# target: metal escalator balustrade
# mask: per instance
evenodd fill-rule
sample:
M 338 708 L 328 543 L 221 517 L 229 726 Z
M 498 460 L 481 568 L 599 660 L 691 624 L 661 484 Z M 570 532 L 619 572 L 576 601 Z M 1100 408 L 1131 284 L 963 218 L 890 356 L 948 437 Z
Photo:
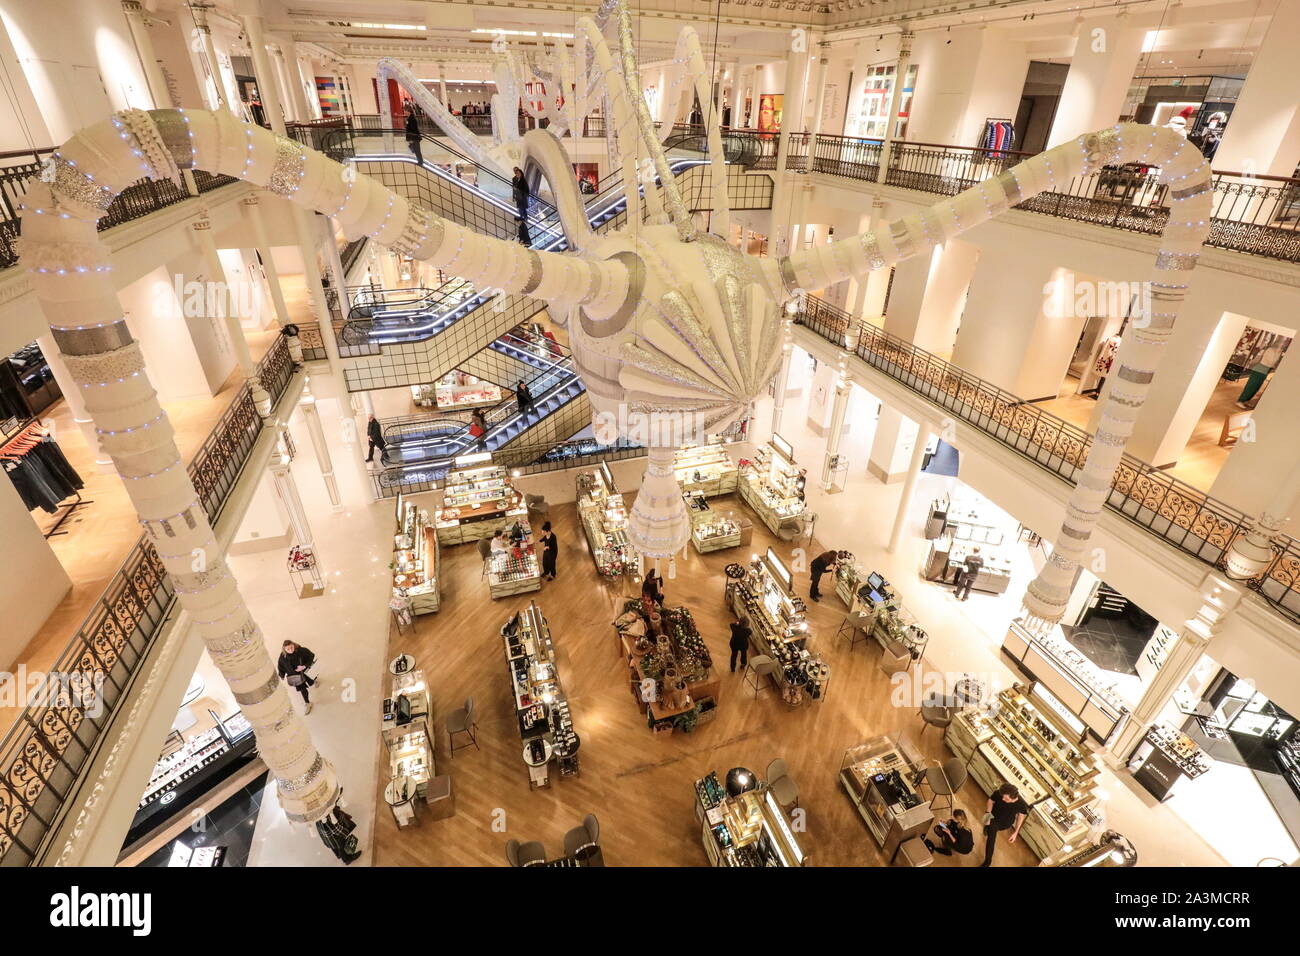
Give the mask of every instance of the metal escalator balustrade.
M 795 322 L 858 357 L 867 364 L 1066 481 L 1075 483 L 1093 441 L 1088 432 L 903 340 L 810 295 Z M 1252 517 L 1125 453 L 1117 469 L 1107 507 L 1176 548 L 1219 570 L 1233 541 L 1251 528 Z M 1287 535 L 1275 537 L 1273 562 L 1248 586 L 1291 622 L 1300 623 L 1300 544 Z

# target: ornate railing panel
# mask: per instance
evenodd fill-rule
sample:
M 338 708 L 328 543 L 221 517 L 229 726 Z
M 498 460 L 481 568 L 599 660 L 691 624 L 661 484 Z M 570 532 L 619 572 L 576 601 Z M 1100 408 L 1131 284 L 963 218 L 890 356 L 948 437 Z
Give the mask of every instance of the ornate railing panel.
M 1088 432 L 891 334 L 857 319 L 829 304 L 809 296 L 797 321 L 827 340 L 854 353 L 867 364 L 918 393 L 954 417 L 976 427 L 1029 460 L 1074 483 L 1092 442 Z M 1250 528 L 1249 516 L 1126 453 L 1115 477 L 1107 506 L 1178 549 L 1218 568 L 1233 540 Z M 1273 564 L 1249 586 L 1290 620 L 1300 623 L 1300 547 L 1290 536 L 1277 539 Z

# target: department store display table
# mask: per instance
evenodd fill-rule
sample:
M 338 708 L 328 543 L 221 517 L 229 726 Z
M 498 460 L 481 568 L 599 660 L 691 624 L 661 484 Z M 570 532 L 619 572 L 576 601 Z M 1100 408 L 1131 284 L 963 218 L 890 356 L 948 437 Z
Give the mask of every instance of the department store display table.
M 1020 834 L 1041 859 L 1058 852 L 1066 843 L 1077 844 L 1097 820 L 1092 810 L 1099 767 L 1096 758 L 1082 746 L 1087 727 L 1044 687 L 1035 683 L 1026 686 L 1018 684 L 999 693 L 992 707 L 956 712 L 944 736 L 951 751 L 966 762 L 969 772 L 987 794 L 1008 782 L 1016 786 L 1030 809 Z
M 792 592 L 793 581 L 790 572 L 770 547 L 763 556 L 754 558 L 747 569 L 737 564 L 728 566 L 725 600 L 738 619 L 749 621 L 752 644 L 759 653 L 770 657 L 778 664 L 777 686 L 787 704 L 796 705 L 824 699 L 829 681 L 830 665 L 807 648 L 808 628 L 805 603 Z
M 438 540 L 443 546 L 477 542 L 483 538 L 490 538 L 514 520 L 528 517 L 522 495 L 514 488 L 504 467 L 492 464 L 490 453 L 484 452 L 456 457 L 446 480 L 441 509 L 437 514 L 436 531 Z
M 742 539 L 741 520 L 730 511 L 724 512 L 714 509 L 704 497 L 685 493 L 683 497 L 690 515 L 692 530 L 691 539 L 697 551 L 701 554 L 740 546 Z
M 618 492 L 607 464 L 602 463 L 598 469 L 577 472 L 576 479 L 577 509 L 597 572 L 604 578 L 615 578 L 637 571 L 637 557 L 627 541 L 627 512 L 622 495 Z
M 923 766 L 923 759 L 891 736 L 878 736 L 849 749 L 843 754 L 839 775 L 840 783 L 887 859 L 891 860 L 902 842 L 913 837 L 924 836 L 935 820 L 928 802 L 920 795 L 912 781 Z
M 579 738 L 575 731 L 566 694 L 560 680 L 549 624 L 534 601 L 527 608 L 510 618 L 501 629 L 517 725 L 522 742 L 521 759 L 528 771 L 530 788 L 550 786 L 550 764 L 555 764 L 561 777 L 579 773 Z
M 738 469 L 736 463 L 729 456 L 719 436 L 714 436 L 702 445 L 688 445 L 677 450 L 674 457 L 674 475 L 684 493 L 706 497 L 713 497 L 735 492 L 737 487 Z
M 701 822 L 701 841 L 711 865 L 717 867 L 797 867 L 805 865 L 806 856 L 799 844 L 789 817 L 770 790 L 761 787 L 732 796 L 727 794 L 718 780 L 716 771 L 695 783 L 696 813 Z
M 700 724 L 716 718 L 721 683 L 714 676 L 711 656 L 700 635 L 689 609 L 649 606 L 637 597 L 624 601 L 623 612 L 614 622 L 621 658 L 626 661 L 633 698 L 646 715 L 648 728 L 654 733 L 691 732 Z
M 975 545 L 945 536 L 932 541 L 925 565 L 926 580 L 955 586 L 957 572 L 965 570 L 965 562 L 973 553 L 974 547 L 979 547 L 979 557 L 983 563 L 972 584 L 972 588 L 977 591 L 999 594 L 1006 592 L 1011 583 L 1012 565 L 1010 557 L 1001 549 L 988 545 Z
M 440 606 L 439 568 L 440 550 L 437 533 L 431 523 L 429 513 L 410 502 L 399 492 L 396 501 L 396 531 L 394 536 L 393 577 L 394 596 L 408 598 L 410 611 L 416 615 L 437 612 Z
M 770 441 L 756 450 L 754 459 L 743 468 L 739 477 L 738 488 L 741 497 L 755 512 L 774 535 L 782 536 L 798 530 L 805 505 L 803 493 L 804 479 L 794 458 L 791 446 L 778 435 L 773 435 Z
M 527 516 L 518 516 L 505 529 L 508 539 L 507 550 L 491 552 L 487 566 L 487 581 L 491 598 L 496 599 L 541 590 L 541 569 Z

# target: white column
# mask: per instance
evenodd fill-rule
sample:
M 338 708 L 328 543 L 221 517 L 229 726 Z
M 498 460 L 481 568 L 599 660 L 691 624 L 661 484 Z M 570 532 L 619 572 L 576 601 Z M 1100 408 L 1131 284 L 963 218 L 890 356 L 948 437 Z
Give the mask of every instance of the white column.
M 438 63 L 439 73 L 439 94 L 442 104 L 450 110 L 447 94 L 446 67 L 445 63 Z
M 1300 35 L 1300 4 L 1284 2 L 1276 5 L 1270 24 L 1255 55 L 1213 162 L 1215 169 L 1259 175 L 1291 176 L 1300 160 L 1300 74 L 1296 62 L 1296 37 Z
M 1114 125 L 1117 121 L 1140 58 L 1146 33 L 1145 29 L 1131 27 L 1126 9 L 1117 13 L 1088 18 L 1078 17 L 1074 51 L 1053 122 L 1047 145 L 1053 147 L 1081 135 Z
M 269 467 L 276 491 L 288 514 L 293 535 L 293 544 L 305 546 L 314 546 L 314 537 L 290 465 L 292 460 L 282 451 L 278 449 L 269 462 Z
M 304 262 L 304 278 L 313 306 L 313 310 L 319 320 L 320 331 L 331 373 L 342 377 L 340 357 L 332 323 L 332 318 L 320 279 L 320 271 L 316 250 L 316 237 L 319 233 L 310 221 L 311 214 L 295 204 L 290 212 L 293 216 L 301 254 Z
M 101 446 L 92 417 L 87 410 L 83 390 L 69 371 L 57 344 L 50 335 L 37 336 L 37 342 L 72 414 L 73 420 L 85 438 L 87 445 L 93 452 L 97 471 L 106 474 L 113 473 L 114 467 L 111 459 Z
M 172 108 L 172 104 L 163 72 L 155 54 L 151 38 L 148 31 L 147 16 L 142 4 L 136 0 L 122 0 L 121 5 L 134 42 L 155 108 Z
M 822 132 L 822 124 L 826 93 L 826 84 L 830 62 L 829 57 L 829 43 L 823 42 L 818 44 L 819 56 L 815 78 L 814 97 L 815 95 L 814 112 L 810 126 L 811 137 L 810 141 L 808 166 L 806 171 L 811 172 L 812 166 L 812 158 L 815 154 L 816 137 Z
M 913 452 L 918 440 L 918 425 L 889 406 L 883 403 L 868 458 L 867 471 L 885 484 L 893 483 L 905 477 L 907 456 Z
M 836 377 L 831 417 L 827 439 L 821 486 L 824 491 L 830 491 L 833 483 L 832 479 L 841 443 L 851 390 L 851 383 L 846 379 L 847 353 L 841 353 Z
M 928 256 L 924 253 L 896 264 L 889 307 L 884 326 L 886 331 L 931 352 L 946 353 L 952 349 L 967 300 L 967 292 L 976 270 L 980 247 L 956 238 L 934 248 Z
M 888 118 L 881 148 L 877 182 L 882 183 L 886 181 L 899 114 L 910 61 L 914 36 L 910 30 L 905 29 L 900 35 L 898 59 L 895 68 L 894 80 L 890 100 Z
M 278 324 L 282 327 L 292 323 L 283 292 L 278 271 L 268 239 L 260 208 L 259 197 L 254 193 L 241 200 L 244 211 L 252 230 L 256 248 L 261 258 L 263 270 L 266 276 Z
M 341 315 L 346 321 L 351 307 L 351 301 L 346 288 L 345 275 L 335 236 L 336 220 L 320 214 L 317 218 L 322 236 L 324 256 L 331 275 L 331 280 L 335 287 Z
M 786 332 L 782 347 L 782 355 L 781 360 L 774 384 L 774 399 L 772 419 L 772 430 L 774 434 L 779 432 L 783 413 L 786 392 L 790 369 L 793 346 L 787 325 Z
M 268 44 L 268 52 L 273 72 L 277 82 L 280 101 L 286 121 L 296 123 L 301 121 L 302 117 L 298 110 L 298 103 L 293 94 L 293 85 L 290 80 L 289 73 L 282 47 L 277 41 Z
M 805 94 L 808 60 L 807 46 L 791 50 L 787 58 L 786 71 L 786 89 L 781 126 L 778 136 L 778 149 L 774 174 L 775 187 L 771 215 L 773 248 L 770 253 L 775 256 L 783 256 L 789 254 L 790 194 L 791 184 L 786 174 L 790 133 L 798 131 L 797 127 L 802 117 L 802 105 Z
M 907 516 L 910 511 L 918 478 L 921 471 L 924 453 L 932 434 L 928 426 L 923 425 L 918 430 L 911 452 L 907 473 L 886 551 L 892 553 L 896 550 L 906 523 Z
M 331 456 L 326 441 L 315 397 L 311 394 L 309 382 L 305 382 L 302 397 L 299 403 L 299 408 L 303 415 L 333 511 L 341 512 L 343 508 L 333 468 Z
M 316 117 L 311 107 L 311 103 L 315 100 L 314 94 L 310 100 L 307 95 L 307 81 L 303 73 L 301 60 L 298 55 L 296 43 L 291 39 L 282 39 L 280 43 L 281 55 L 289 91 L 288 97 L 291 102 L 298 121 L 306 122 Z M 312 86 L 314 92 L 314 80 Z
M 193 23 L 194 36 L 200 40 L 202 47 L 202 58 L 209 72 L 208 76 L 197 76 L 199 84 L 209 95 L 210 107 L 215 110 L 229 105 L 234 113 L 234 107 L 228 103 L 210 28 L 207 19 L 207 13 L 214 5 L 207 2 L 195 2 L 191 1 L 187 6 Z
M 1164 662 L 1133 708 L 1125 725 L 1108 743 L 1105 752 L 1107 761 L 1114 766 L 1122 766 L 1199 661 L 1210 642 L 1234 612 L 1243 595 L 1243 588 L 1227 580 L 1216 572 L 1211 572 L 1201 585 L 1202 600 L 1193 617 L 1184 623 L 1177 640 L 1169 650 Z
M 250 53 L 253 63 L 257 87 L 266 120 L 274 132 L 284 135 L 286 131 L 285 124 L 285 114 L 278 91 L 278 82 L 272 65 L 267 53 L 262 17 L 258 15 L 243 15 L 241 19 L 250 44 Z

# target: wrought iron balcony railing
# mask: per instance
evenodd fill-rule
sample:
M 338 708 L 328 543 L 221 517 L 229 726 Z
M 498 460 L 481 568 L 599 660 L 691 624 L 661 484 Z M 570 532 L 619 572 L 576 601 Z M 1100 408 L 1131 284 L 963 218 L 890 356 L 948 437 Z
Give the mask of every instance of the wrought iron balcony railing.
M 151 544 L 142 536 L 47 674 L 45 689 L 35 692 L 0 742 L 0 866 L 27 866 L 39 860 L 46 837 L 57 826 L 63 809 L 95 752 L 97 740 L 127 696 L 137 671 L 171 611 L 175 593 Z M 187 468 L 209 519 L 216 522 L 245 466 L 263 427 L 247 385 L 242 387 Z M 279 337 L 257 367 L 261 383 L 276 401 L 284 394 L 294 372 L 284 339 Z
M 947 414 L 977 428 L 1019 454 L 1071 483 L 1076 481 L 1092 442 L 1088 432 L 946 361 L 814 297 L 809 297 L 795 321 L 932 402 Z M 1250 516 L 1127 454 L 1121 460 L 1107 504 L 1111 509 L 1178 549 L 1219 569 L 1232 542 L 1251 528 Z M 1274 545 L 1274 558 L 1265 571 L 1247 585 L 1292 622 L 1300 623 L 1300 544 L 1288 536 L 1279 536 Z

